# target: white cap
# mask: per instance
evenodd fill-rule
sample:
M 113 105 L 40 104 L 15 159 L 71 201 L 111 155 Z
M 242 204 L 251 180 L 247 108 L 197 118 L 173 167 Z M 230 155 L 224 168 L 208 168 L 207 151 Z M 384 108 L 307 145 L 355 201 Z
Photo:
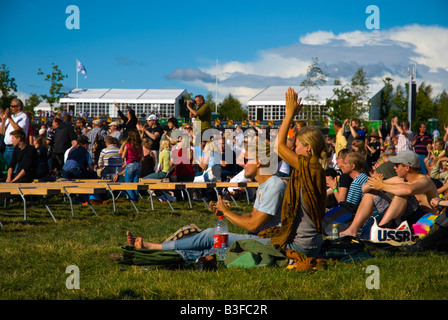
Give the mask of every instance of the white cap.
M 158 117 L 156 115 L 152 114 L 145 120 L 149 121 L 154 120 L 158 120 Z

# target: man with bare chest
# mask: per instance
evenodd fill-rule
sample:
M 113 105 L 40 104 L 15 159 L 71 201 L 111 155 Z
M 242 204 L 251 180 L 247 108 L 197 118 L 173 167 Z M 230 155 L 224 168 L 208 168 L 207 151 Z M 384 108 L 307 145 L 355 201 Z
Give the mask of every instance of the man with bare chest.
M 384 180 L 381 174 L 372 175 L 362 188 L 364 195 L 352 223 L 349 228 L 342 232 L 341 236 L 347 235 L 355 237 L 357 232 L 372 215 L 375 208 L 382 216 L 379 226 L 386 228 L 394 228 L 399 224 L 398 220 L 407 220 L 410 225 L 414 224 L 420 217 L 429 212 L 433 213 L 437 213 L 437 208 L 432 207 L 430 203 L 431 199 L 438 196 L 437 188 L 430 178 L 424 175 L 419 173 L 420 165 L 420 158 L 415 152 L 408 150 L 399 152 L 396 156 L 389 157 L 389 160 L 396 165 L 394 166 L 397 176 Z M 392 194 L 392 198 L 389 198 L 386 193 Z

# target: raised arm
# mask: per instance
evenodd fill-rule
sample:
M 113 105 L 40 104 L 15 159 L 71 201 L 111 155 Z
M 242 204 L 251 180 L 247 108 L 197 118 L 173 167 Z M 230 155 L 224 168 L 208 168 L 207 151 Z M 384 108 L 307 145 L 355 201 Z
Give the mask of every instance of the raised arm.
M 279 129 L 278 136 L 278 152 L 280 157 L 291 166 L 297 169 L 298 167 L 298 155 L 294 151 L 287 147 L 286 143 L 289 126 L 295 115 L 301 110 L 302 106 L 300 103 L 301 101 L 301 97 L 298 101 L 298 96 L 296 92 L 291 88 L 289 88 L 285 95 L 286 108 L 285 109 L 285 117 Z

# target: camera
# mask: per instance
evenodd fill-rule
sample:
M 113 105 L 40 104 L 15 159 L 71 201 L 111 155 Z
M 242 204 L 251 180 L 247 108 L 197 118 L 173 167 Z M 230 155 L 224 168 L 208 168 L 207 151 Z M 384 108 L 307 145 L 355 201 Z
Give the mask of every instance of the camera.
M 187 105 L 187 101 L 189 100 L 184 97 L 183 97 L 179 99 L 179 104 L 183 105 Z M 194 100 L 190 100 L 190 106 L 194 106 L 196 105 L 196 101 L 193 99 Z

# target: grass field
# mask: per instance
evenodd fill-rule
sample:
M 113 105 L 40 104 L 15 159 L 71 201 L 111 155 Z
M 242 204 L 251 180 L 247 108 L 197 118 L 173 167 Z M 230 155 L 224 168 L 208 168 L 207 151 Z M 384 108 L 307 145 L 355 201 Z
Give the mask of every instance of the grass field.
M 142 267 L 120 265 L 108 257 L 112 253 L 121 253 L 121 246 L 126 244 L 125 231 L 129 230 L 151 241 L 160 242 L 183 225 L 195 223 L 203 229 L 214 226 L 216 219 L 201 201 L 194 203 L 194 209 L 190 209 L 186 203 L 174 203 L 175 213 L 165 204 L 156 203 L 154 212 L 146 199 L 138 202 L 139 214 L 128 204 L 118 205 L 118 215 L 114 214 L 111 206 L 96 206 L 97 216 L 86 206 L 80 205 L 75 206 L 75 218 L 71 217 L 69 204 L 60 198 L 51 198 L 49 204 L 57 220 L 55 224 L 40 201 L 28 205 L 28 224 L 23 224 L 23 208 L 21 202 L 12 203 L 1 209 L 0 220 L 4 226 L 0 233 L 0 300 L 7 300 L 446 300 L 448 295 L 448 255 L 430 252 L 420 255 L 412 255 L 401 253 L 392 254 L 380 250 L 372 252 L 374 258 L 362 262 L 349 264 L 329 264 L 327 269 L 305 272 L 274 268 L 257 268 L 253 269 L 221 268 L 214 272 L 199 272 L 195 270 L 148 270 Z M 66 270 L 68 266 L 78 266 L 80 278 L 80 289 L 68 289 L 65 282 L 70 275 Z M 366 272 L 370 265 L 378 267 L 379 289 L 369 289 L 366 284 L 371 274 Z M 241 200 L 235 211 L 242 212 L 248 211 L 251 207 Z M 230 232 L 243 232 L 234 226 L 229 226 Z

